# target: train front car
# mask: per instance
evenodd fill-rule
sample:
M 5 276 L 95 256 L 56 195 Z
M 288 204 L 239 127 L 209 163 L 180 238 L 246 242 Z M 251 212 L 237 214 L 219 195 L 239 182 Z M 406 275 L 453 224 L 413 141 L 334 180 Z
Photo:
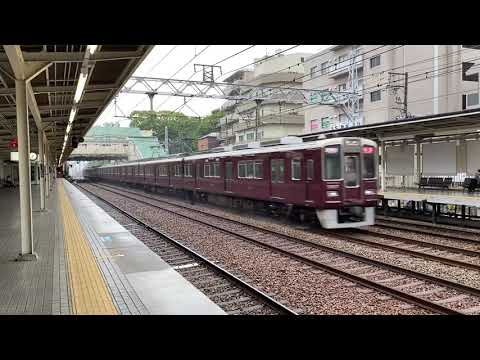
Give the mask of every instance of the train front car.
M 323 208 L 317 208 L 316 213 L 320 223 L 325 228 L 349 228 L 373 225 L 375 220 L 375 209 L 377 201 L 377 186 L 378 156 L 376 143 L 370 140 L 362 138 L 334 138 L 322 141 L 322 188 Z

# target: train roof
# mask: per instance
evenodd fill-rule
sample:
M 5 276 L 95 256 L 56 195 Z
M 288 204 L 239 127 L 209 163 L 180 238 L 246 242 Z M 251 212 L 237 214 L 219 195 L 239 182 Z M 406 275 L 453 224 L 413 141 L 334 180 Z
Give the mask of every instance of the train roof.
M 336 138 L 332 138 L 306 142 L 298 144 L 280 145 L 265 147 L 252 148 L 220 152 L 206 153 L 187 156 L 183 156 L 139 162 L 132 162 L 113 165 L 107 165 L 101 166 L 101 168 L 110 167 L 132 166 L 141 164 L 147 165 L 178 162 L 184 160 L 188 161 L 206 159 L 212 159 L 233 156 L 245 156 L 259 154 L 278 152 L 302 150 L 320 148 L 330 145 L 341 144 L 348 137 L 338 137 Z M 377 144 L 371 140 L 363 138 L 356 138 L 361 140 L 363 145 L 367 145 L 376 146 Z

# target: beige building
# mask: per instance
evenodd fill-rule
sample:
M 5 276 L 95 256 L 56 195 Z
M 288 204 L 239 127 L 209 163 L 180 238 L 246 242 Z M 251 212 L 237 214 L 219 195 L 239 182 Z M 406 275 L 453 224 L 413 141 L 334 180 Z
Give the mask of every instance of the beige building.
M 304 78 L 303 87 L 307 89 L 327 89 L 346 92 L 354 92 L 358 94 L 358 101 L 354 102 L 355 107 L 340 101 L 334 106 L 324 105 L 305 107 L 305 133 L 315 132 L 383 122 L 413 116 L 419 116 L 457 111 L 479 107 L 479 74 L 480 47 L 463 45 L 362 45 L 358 46 L 346 45 L 332 46 L 304 60 L 305 73 L 311 76 Z M 405 74 L 408 73 L 407 99 L 407 107 L 405 112 Z
M 220 119 L 220 137 L 225 145 L 247 143 L 247 142 L 277 139 L 284 136 L 303 133 L 305 119 L 301 109 L 297 112 L 285 112 L 293 107 L 300 107 L 301 102 L 290 101 L 286 102 L 275 100 L 262 101 L 259 106 L 258 139 L 255 139 L 256 127 L 256 101 L 227 101 L 220 109 L 225 112 L 225 116 Z M 304 73 L 303 61 L 312 54 L 306 53 L 287 54 L 280 54 L 256 63 L 253 70 L 241 70 L 236 72 L 224 81 L 232 84 L 228 94 L 238 94 L 240 89 L 239 85 L 262 85 L 276 87 L 302 87 L 302 77 Z

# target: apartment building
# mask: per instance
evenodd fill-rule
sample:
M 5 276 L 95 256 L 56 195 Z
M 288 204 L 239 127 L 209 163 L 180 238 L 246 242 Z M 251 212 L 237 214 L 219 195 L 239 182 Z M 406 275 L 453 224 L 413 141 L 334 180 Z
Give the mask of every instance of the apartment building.
M 343 101 L 339 101 L 334 105 L 305 106 L 305 133 L 315 132 L 383 122 L 407 117 L 443 113 L 479 107 L 479 88 L 480 46 L 472 45 L 354 45 L 338 45 L 326 49 L 305 59 L 304 68 L 308 77 L 304 78 L 303 87 L 310 89 L 326 89 L 358 94 L 353 106 Z M 405 98 L 405 87 L 407 91 Z
M 246 143 L 258 140 L 259 141 L 277 139 L 284 136 L 303 133 L 305 119 L 300 101 L 290 101 L 266 100 L 259 103 L 259 120 L 256 124 L 256 117 L 257 105 L 255 101 L 227 101 L 220 109 L 225 112 L 225 116 L 220 119 L 220 138 L 225 145 Z M 298 53 L 285 55 L 279 53 L 275 56 L 268 58 L 255 64 L 253 70 L 239 70 L 224 81 L 232 84 L 228 94 L 238 94 L 242 89 L 237 85 L 260 85 L 280 87 L 302 87 L 302 78 L 304 74 L 303 61 L 313 54 L 307 53 Z M 298 111 L 288 112 L 286 111 L 296 107 L 301 107 Z M 254 138 L 257 133 L 258 139 Z M 261 59 L 254 59 L 255 62 Z

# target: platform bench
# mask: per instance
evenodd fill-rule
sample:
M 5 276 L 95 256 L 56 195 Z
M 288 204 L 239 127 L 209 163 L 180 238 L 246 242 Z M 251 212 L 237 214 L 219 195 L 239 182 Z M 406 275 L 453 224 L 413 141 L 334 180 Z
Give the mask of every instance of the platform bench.
M 452 184 L 452 180 L 454 180 L 450 177 L 443 178 L 429 177 L 430 178 L 421 177 L 419 184 L 418 183 L 419 188 L 423 188 L 444 189 L 449 189 Z

